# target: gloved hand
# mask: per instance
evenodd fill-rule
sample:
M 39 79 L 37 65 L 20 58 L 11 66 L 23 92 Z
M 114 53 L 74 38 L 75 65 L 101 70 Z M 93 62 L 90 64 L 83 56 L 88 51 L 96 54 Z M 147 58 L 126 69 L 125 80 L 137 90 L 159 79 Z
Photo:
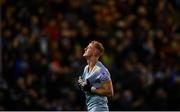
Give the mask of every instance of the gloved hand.
M 81 90 L 89 92 L 91 92 L 91 88 L 92 86 L 89 81 L 90 80 L 83 80 L 81 76 L 80 76 L 78 80 L 78 85 L 81 89 Z
M 84 85 L 84 81 L 81 76 L 79 76 L 78 83 L 79 88 L 82 90 L 82 86 Z

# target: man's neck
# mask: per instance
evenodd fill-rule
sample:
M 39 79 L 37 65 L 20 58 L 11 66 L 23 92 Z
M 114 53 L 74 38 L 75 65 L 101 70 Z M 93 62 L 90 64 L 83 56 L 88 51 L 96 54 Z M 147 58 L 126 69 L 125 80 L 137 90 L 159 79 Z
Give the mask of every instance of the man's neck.
M 91 59 L 87 59 L 87 61 L 89 68 L 88 66 L 88 71 L 91 71 L 94 67 L 96 64 L 98 60 L 97 58 L 89 58 Z

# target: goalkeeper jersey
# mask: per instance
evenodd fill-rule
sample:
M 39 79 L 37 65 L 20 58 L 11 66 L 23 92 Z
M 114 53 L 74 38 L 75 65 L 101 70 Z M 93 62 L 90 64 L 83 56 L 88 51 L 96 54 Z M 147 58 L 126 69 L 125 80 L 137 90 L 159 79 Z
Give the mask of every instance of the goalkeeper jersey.
M 109 71 L 106 68 L 99 60 L 94 67 L 91 72 L 88 72 L 88 64 L 84 69 L 84 71 L 82 77 L 85 81 L 86 80 L 88 79 L 90 83 L 93 86 L 97 88 L 101 87 L 101 83 L 103 83 L 103 82 L 111 80 Z M 106 96 L 103 96 L 91 93 L 92 92 L 85 92 L 86 99 L 86 103 L 88 111 L 108 111 L 108 100 Z

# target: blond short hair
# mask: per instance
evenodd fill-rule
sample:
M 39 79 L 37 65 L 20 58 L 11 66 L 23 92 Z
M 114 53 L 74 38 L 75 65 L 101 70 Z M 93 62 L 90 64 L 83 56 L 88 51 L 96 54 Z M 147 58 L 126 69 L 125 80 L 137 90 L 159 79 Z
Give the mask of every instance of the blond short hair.
M 102 56 L 104 52 L 104 48 L 102 44 L 103 43 L 101 43 L 97 41 L 91 41 L 90 44 L 91 42 L 98 51 L 99 51 L 98 55 L 101 56 Z

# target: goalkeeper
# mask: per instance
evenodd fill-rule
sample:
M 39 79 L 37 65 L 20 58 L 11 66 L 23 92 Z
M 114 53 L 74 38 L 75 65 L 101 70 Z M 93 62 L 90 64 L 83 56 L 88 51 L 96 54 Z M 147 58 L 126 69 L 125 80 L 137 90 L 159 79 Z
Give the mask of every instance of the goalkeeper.
M 87 64 L 85 68 L 84 69 L 83 75 L 79 77 L 78 82 L 79 87 L 85 92 L 87 109 L 89 111 L 109 111 L 108 105 L 108 101 L 107 97 L 113 96 L 113 88 L 111 79 L 109 71 L 107 70 L 103 64 L 99 61 L 98 60 L 100 56 L 102 56 L 104 49 L 103 45 L 97 41 L 93 41 L 89 43 L 89 45 L 83 50 L 85 50 L 85 54 L 84 52 L 83 57 L 85 57 L 87 61 Z

